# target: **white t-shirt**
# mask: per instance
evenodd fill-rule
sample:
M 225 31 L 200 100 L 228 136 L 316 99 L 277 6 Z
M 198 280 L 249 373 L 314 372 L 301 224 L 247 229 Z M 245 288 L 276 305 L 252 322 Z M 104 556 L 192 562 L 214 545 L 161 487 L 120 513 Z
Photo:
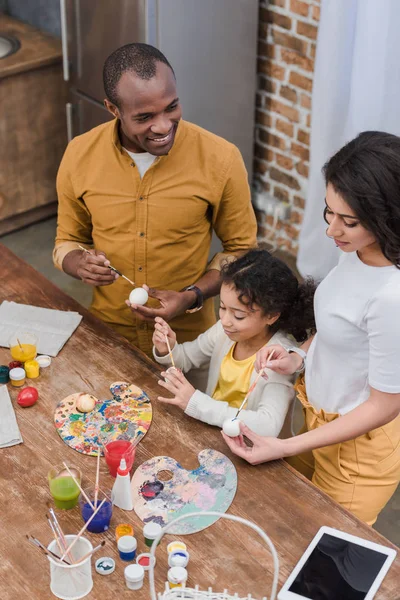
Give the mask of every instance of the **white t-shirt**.
M 395 266 L 374 267 L 364 264 L 355 252 L 342 255 L 339 265 L 333 269 L 317 288 L 314 303 L 317 333 L 309 349 L 306 361 L 306 386 L 308 399 L 315 408 L 331 413 L 345 414 L 364 402 L 370 394 L 369 385 L 382 392 L 400 393 L 400 272 Z
M 124 148 L 124 149 L 134 161 L 137 168 L 139 172 L 141 178 L 143 178 L 144 174 L 153 163 L 157 157 L 147 152 L 139 153 L 134 153 Z

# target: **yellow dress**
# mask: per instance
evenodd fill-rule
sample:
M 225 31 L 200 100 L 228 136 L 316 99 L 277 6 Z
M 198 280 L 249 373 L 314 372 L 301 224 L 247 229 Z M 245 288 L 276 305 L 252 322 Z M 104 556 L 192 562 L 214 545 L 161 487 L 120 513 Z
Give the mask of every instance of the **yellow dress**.
M 236 344 L 234 344 L 225 356 L 222 362 L 218 381 L 212 397 L 216 400 L 224 401 L 234 408 L 239 408 L 250 386 L 251 375 L 253 371 L 256 354 L 253 355 L 243 360 L 236 360 L 233 356 Z

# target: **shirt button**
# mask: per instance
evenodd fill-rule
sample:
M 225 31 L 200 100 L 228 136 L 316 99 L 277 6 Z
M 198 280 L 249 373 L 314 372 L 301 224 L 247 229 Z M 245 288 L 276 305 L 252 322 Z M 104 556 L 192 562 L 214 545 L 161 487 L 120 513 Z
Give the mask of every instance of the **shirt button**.
M 140 195 L 139 200 L 143 201 L 141 200 L 144 200 L 144 198 L 145 197 L 141 196 Z
M 143 267 L 141 266 L 139 266 L 138 269 L 139 272 L 143 271 Z
M 139 235 L 140 237 L 144 237 L 145 235 L 145 233 L 144 232 L 140 232 Z

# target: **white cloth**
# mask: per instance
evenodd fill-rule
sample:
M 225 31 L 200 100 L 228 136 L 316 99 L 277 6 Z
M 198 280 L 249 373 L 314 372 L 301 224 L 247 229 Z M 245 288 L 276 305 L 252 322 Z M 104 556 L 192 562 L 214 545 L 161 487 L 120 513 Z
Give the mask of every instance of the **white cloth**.
M 338 265 L 330 272 L 317 289 L 314 302 L 317 332 L 307 354 L 305 375 L 308 400 L 316 408 L 331 413 L 345 414 L 364 402 L 369 396 L 371 386 L 382 392 L 400 393 L 400 320 L 398 316 L 400 303 L 400 271 L 395 266 L 375 267 L 365 265 L 358 257 L 357 252 L 343 255 Z
M 139 153 L 134 153 L 124 148 L 124 149 L 129 155 L 133 160 L 139 172 L 142 179 L 145 173 L 153 163 L 157 157 L 147 152 Z
M 400 103 L 400 70 L 398 64 L 400 52 L 400 2 L 396 0 L 323 0 L 321 4 L 321 16 L 319 27 L 312 99 L 310 174 L 304 217 L 300 235 L 297 265 L 302 276 L 311 275 L 321 280 L 337 263 L 340 252 L 325 234 L 326 226 L 322 216 L 324 205 L 325 187 L 321 169 L 324 163 L 346 143 L 364 130 L 380 130 L 400 135 L 399 107 Z
M 37 352 L 40 354 L 45 354 L 55 357 L 65 344 L 78 326 L 83 317 L 76 312 L 70 311 L 62 311 L 3 301 L 0 307 L 0 346 L 9 348 L 9 338 L 17 331 L 26 331 L 34 334 L 38 337 Z
M 206 393 L 196 390 L 189 401 L 185 413 L 192 417 L 213 425 L 221 427 L 226 419 L 236 417 L 237 409 L 229 406 L 227 402 L 216 400 L 212 398 L 219 376 L 222 361 L 233 343 L 224 332 L 220 320 L 215 325 L 202 334 L 195 341 L 176 344 L 172 352 L 176 367 L 181 369 L 185 373 L 193 368 L 198 368 L 204 365 L 209 365 L 208 379 Z M 263 436 L 277 436 L 281 431 L 291 404 L 294 398 L 293 378 L 277 374 L 267 368 L 268 380 L 260 378 L 254 390 L 248 399 L 247 408 L 242 410 L 240 414 L 240 420 L 256 433 Z M 293 345 L 293 341 L 288 339 L 283 333 L 277 332 L 267 344 Z M 169 355 L 162 357 L 158 356 L 153 346 L 153 354 L 156 361 L 166 367 L 171 366 Z M 251 376 L 250 385 L 254 382 L 257 374 L 254 369 Z
M 15 414 L 11 401 L 8 390 L 6 385 L 2 385 L 0 388 L 0 448 L 3 448 L 15 445 L 24 442 L 20 433 Z

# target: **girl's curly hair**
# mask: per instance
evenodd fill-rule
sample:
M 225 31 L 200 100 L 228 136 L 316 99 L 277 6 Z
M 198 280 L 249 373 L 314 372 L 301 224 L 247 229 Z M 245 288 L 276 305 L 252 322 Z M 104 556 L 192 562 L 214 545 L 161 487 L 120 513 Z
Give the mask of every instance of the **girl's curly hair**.
M 299 283 L 292 271 L 284 262 L 270 254 L 266 249 L 258 248 L 250 251 L 233 261 L 225 263 L 222 268 L 222 282 L 233 285 L 239 293 L 239 300 L 251 308 L 253 304 L 259 305 L 265 315 L 273 315 L 280 312 L 280 316 L 270 328 L 272 332 L 282 330 L 291 335 L 299 342 L 305 341 L 311 332 L 315 332 L 315 323 L 313 305 L 313 299 L 316 287 L 315 283 L 312 279 L 308 279 L 303 283 Z

